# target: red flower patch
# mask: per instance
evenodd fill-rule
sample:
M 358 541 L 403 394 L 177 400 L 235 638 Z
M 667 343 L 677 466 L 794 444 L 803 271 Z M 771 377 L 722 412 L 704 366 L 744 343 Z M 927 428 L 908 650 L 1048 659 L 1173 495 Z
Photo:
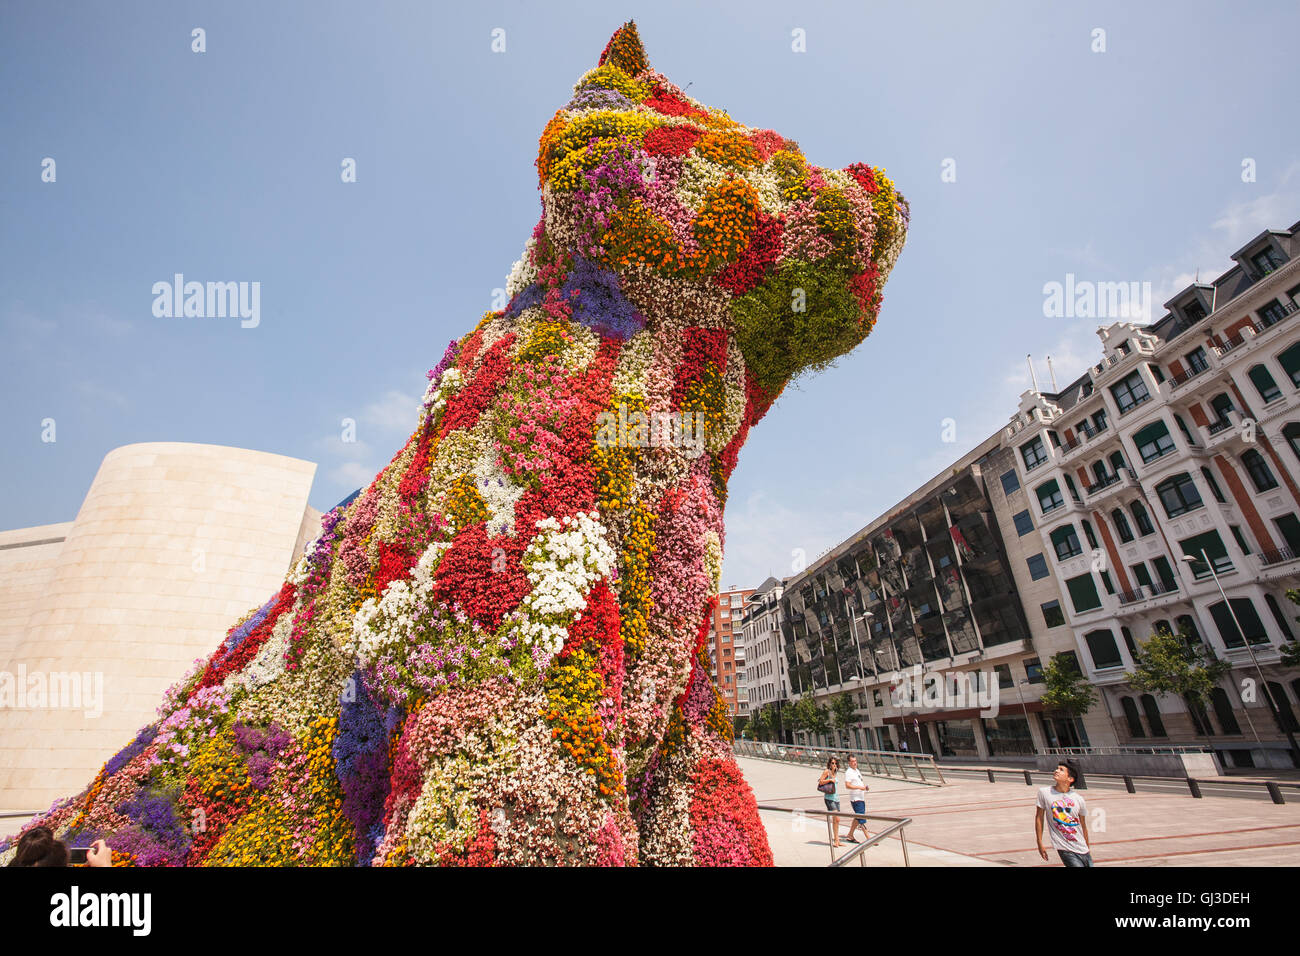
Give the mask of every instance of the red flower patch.
M 664 115 L 673 116 L 682 116 L 705 117 L 707 113 L 680 97 L 664 89 L 661 84 L 656 84 L 650 97 L 643 101 L 645 105 Z
M 762 130 L 750 135 L 750 142 L 757 154 L 760 162 L 765 162 L 775 153 L 794 145 L 779 134 L 771 130 Z
M 742 295 L 761 283 L 768 272 L 773 269 L 782 249 L 783 222 L 759 209 L 757 221 L 748 246 L 737 261 L 725 267 L 715 278 L 717 284 L 738 296 Z
M 703 135 L 703 131 L 693 126 L 683 125 L 654 127 L 645 134 L 643 145 L 646 151 L 652 155 L 681 156 L 689 152 Z
M 868 165 L 861 163 L 855 163 L 844 169 L 869 193 L 877 193 L 879 189 L 873 169 Z
M 461 391 L 449 399 L 443 414 L 439 440 L 455 429 L 472 427 L 496 395 L 511 370 L 511 361 L 508 353 L 516 337 L 513 332 L 503 337 L 489 349 L 472 381 Z M 468 343 L 464 351 L 470 350 Z
M 725 370 L 727 351 L 727 334 L 725 330 L 691 327 L 686 329 L 684 335 L 682 361 L 678 368 L 672 398 L 672 407 L 679 408 L 692 384 L 702 378 L 708 366 L 712 365 L 721 372 Z
M 379 558 L 374 572 L 375 590 L 381 596 L 390 582 L 407 578 L 420 557 L 408 551 L 396 544 L 382 541 L 379 546 Z
M 520 527 L 521 534 L 489 537 L 482 524 L 466 527 L 458 532 L 451 546 L 441 557 L 435 574 L 434 597 L 448 604 L 458 603 L 463 611 L 484 628 L 495 631 L 507 612 L 517 606 L 530 588 L 522 567 L 522 555 L 535 531 L 534 527 Z

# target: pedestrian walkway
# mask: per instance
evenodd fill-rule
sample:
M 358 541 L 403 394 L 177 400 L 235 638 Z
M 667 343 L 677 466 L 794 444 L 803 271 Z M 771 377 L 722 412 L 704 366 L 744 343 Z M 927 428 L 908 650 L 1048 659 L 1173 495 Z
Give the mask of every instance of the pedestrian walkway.
M 1094 858 L 1098 866 L 1300 866 L 1300 800 L 1281 805 L 1222 797 L 1193 798 L 1185 793 L 1136 793 L 1112 790 L 1085 791 Z M 952 779 L 946 787 L 933 787 L 869 776 L 868 814 L 913 818 L 906 831 L 912 866 L 1029 866 L 1060 865 L 1054 853 L 1045 865 L 1036 851 L 1033 826 L 1036 786 L 1001 781 L 992 784 L 980 779 Z M 750 758 L 739 758 L 739 764 L 761 804 L 818 809 L 825 807 L 815 789 L 816 769 Z M 820 817 L 807 816 L 801 833 L 788 813 L 762 813 L 776 863 L 783 866 L 825 866 L 831 861 L 826 828 Z M 902 866 L 901 843 L 894 840 L 865 852 L 867 866 Z

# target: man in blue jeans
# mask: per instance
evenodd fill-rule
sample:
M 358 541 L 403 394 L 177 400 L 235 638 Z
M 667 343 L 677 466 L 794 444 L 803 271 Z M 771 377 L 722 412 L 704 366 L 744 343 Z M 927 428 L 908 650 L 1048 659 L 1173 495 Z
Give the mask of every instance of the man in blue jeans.
M 1055 768 L 1053 786 L 1040 788 L 1038 792 L 1035 825 L 1038 850 L 1043 860 L 1048 860 L 1048 854 L 1043 842 L 1043 817 L 1047 817 L 1051 842 L 1066 867 L 1090 867 L 1094 865 L 1090 854 L 1086 817 L 1086 804 L 1082 795 L 1072 789 L 1078 773 L 1069 761 L 1063 761 Z

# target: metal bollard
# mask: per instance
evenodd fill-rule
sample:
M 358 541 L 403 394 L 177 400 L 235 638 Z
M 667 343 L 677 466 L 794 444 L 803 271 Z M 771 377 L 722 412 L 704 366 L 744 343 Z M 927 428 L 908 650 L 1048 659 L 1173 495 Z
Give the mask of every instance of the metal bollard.
M 1026 785 L 1032 786 L 1033 784 L 1030 771 L 1025 769 L 1023 772 Z
M 1136 793 L 1135 785 L 1131 776 L 1126 774 L 1122 776 L 1127 792 L 1131 794 Z
M 1270 796 L 1274 804 L 1283 805 L 1285 801 L 1282 795 L 1280 788 L 1276 782 L 1271 781 L 1267 781 L 1266 786 Z
M 987 776 L 990 783 L 995 783 L 994 771 L 991 769 L 986 769 Z
M 1195 798 L 1202 798 L 1202 794 L 1198 783 L 1195 779 L 1188 777 L 1187 781 L 1191 795 Z

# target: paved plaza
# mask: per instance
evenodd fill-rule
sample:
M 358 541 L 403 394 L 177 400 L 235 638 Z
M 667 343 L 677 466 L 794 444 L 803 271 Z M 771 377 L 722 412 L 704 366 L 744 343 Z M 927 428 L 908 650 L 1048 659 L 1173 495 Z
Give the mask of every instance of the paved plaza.
M 1097 789 L 1085 790 L 1094 861 L 1100 866 L 1293 866 L 1300 864 L 1300 802 L 1288 793 L 1288 804 L 1226 797 L 1194 798 L 1185 793 L 1140 793 Z M 913 819 L 906 829 L 911 866 L 1060 866 L 1054 852 L 1046 865 L 1036 851 L 1033 826 L 1036 789 L 1021 783 L 959 778 L 942 787 L 863 775 L 869 786 L 867 813 Z M 742 757 L 738 761 L 761 805 L 818 810 L 825 807 L 816 789 L 817 768 Z M 761 812 L 778 866 L 825 866 L 832 860 L 826 826 L 821 817 L 797 817 L 780 811 Z M 902 846 L 896 838 L 864 852 L 867 866 L 903 866 Z M 854 848 L 842 840 L 848 821 L 841 821 L 841 854 Z M 873 833 L 887 824 L 870 820 Z

